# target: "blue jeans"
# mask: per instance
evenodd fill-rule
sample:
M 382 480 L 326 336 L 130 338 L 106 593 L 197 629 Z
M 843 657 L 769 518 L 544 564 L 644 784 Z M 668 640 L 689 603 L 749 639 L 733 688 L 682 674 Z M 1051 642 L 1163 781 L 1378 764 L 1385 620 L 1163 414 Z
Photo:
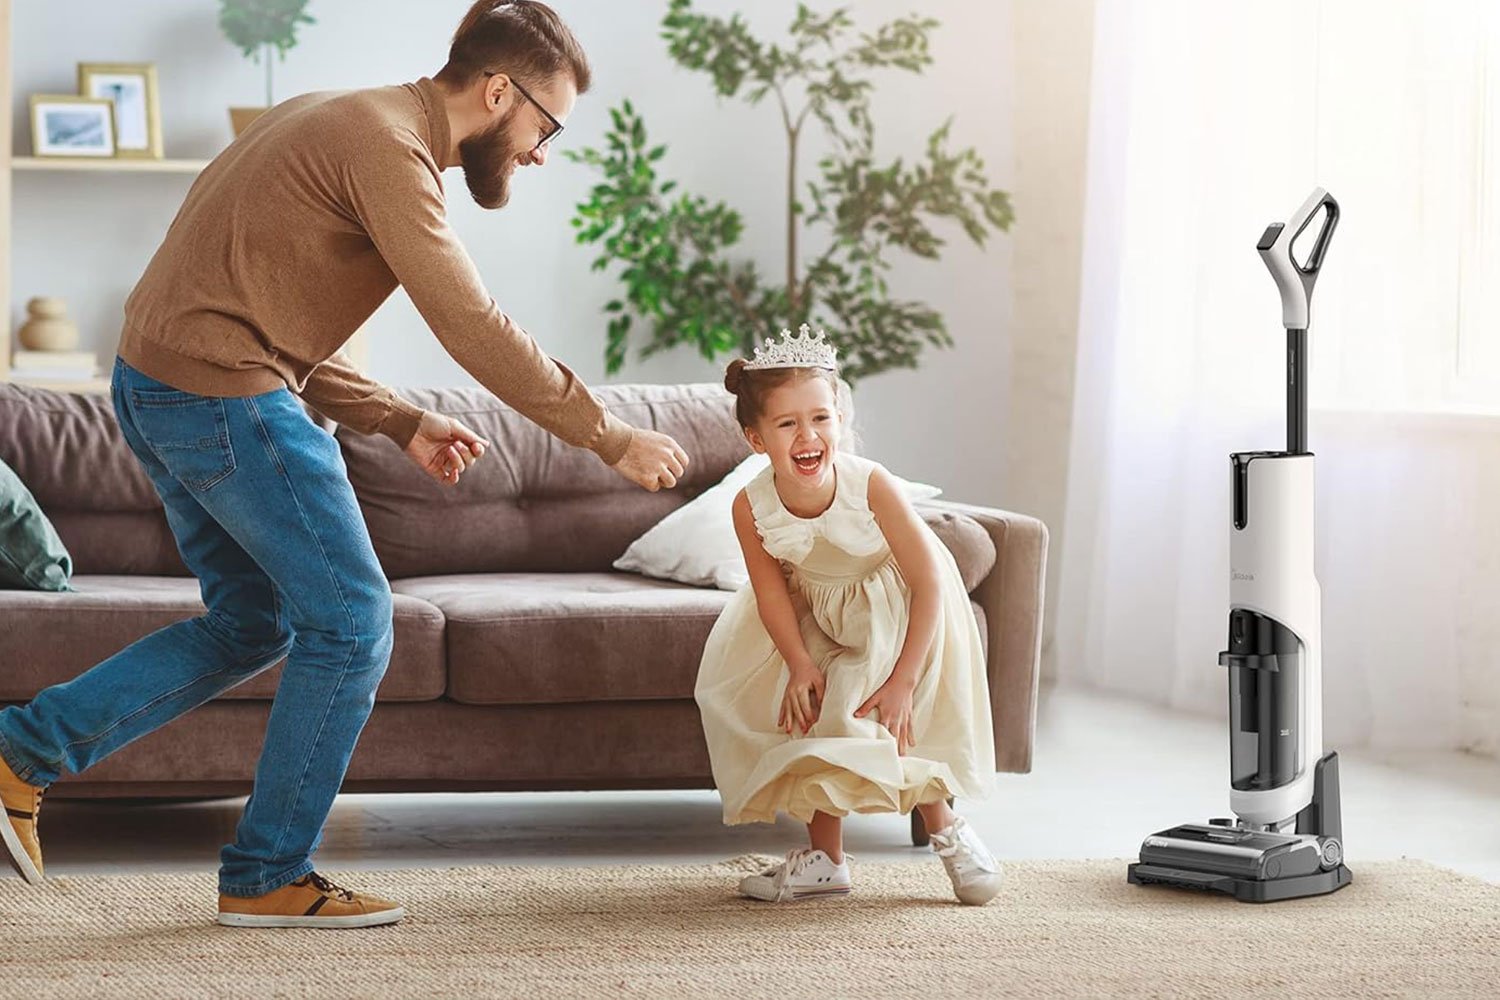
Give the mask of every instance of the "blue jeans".
M 287 388 L 244 398 L 200 397 L 155 381 L 117 358 L 112 379 L 112 401 L 122 432 L 156 487 L 185 565 L 198 578 L 206 614 L 167 626 L 139 640 L 72 681 L 43 690 L 30 704 L 0 711 L 0 755 L 23 780 L 45 787 L 66 771 L 79 773 L 111 753 L 287 658 L 272 708 L 253 788 L 232 843 L 221 850 L 220 892 L 249 897 L 272 891 L 309 873 L 321 832 L 389 660 L 393 637 L 391 592 L 376 557 L 336 442 L 308 416 Z

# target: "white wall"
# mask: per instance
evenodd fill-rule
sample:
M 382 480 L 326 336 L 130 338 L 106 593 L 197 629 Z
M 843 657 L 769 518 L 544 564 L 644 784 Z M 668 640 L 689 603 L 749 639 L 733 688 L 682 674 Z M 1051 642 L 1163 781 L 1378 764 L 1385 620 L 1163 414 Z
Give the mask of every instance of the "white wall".
M 868 452 L 907 476 L 944 485 L 955 499 L 1003 505 L 1010 377 L 1011 241 L 1003 235 L 980 252 L 957 233 L 941 264 L 903 262 L 893 278 L 894 291 L 941 305 L 958 346 L 930 354 L 922 369 L 870 378 L 859 391 L 859 419 Z M 556 0 L 595 64 L 595 89 L 578 104 L 559 149 L 600 143 L 611 107 L 627 96 L 643 111 L 653 138 L 671 145 L 662 167 L 689 188 L 730 201 L 748 220 L 743 249 L 771 274 L 782 271 L 784 151 L 777 112 L 715 99 L 706 77 L 674 68 L 657 33 L 664 3 Z M 221 38 L 213 0 L 139 0 L 135 2 L 17 0 L 13 27 L 17 151 L 31 149 L 25 102 L 31 92 L 72 92 L 78 61 L 153 61 L 159 68 L 167 156 L 210 156 L 229 141 L 228 105 L 260 103 L 261 72 Z M 182 176 L 15 175 L 14 323 L 28 297 L 44 294 L 66 297 L 89 345 L 107 359 L 117 340 L 121 304 L 165 231 L 190 180 Z M 497 214 L 473 206 L 458 170 L 447 174 L 451 217 L 500 304 L 591 383 L 603 382 L 601 305 L 618 292 L 612 278 L 589 271 L 592 249 L 574 245 L 568 219 L 595 176 L 557 155 L 544 170 L 521 170 L 511 206 Z M 958 143 L 977 146 L 1000 187 L 1012 184 L 1011 2 L 864 0 L 855 8 L 861 28 L 919 9 L 943 21 L 933 43 L 937 66 L 923 78 L 889 73 L 877 94 L 876 115 L 882 154 L 917 157 L 929 132 L 951 113 Z M 314 0 L 309 11 L 318 19 L 278 71 L 278 99 L 307 90 L 368 86 L 410 80 L 436 71 L 467 0 Z M 370 371 L 393 385 L 469 384 L 399 294 L 372 324 Z M 631 363 L 615 381 L 717 380 L 722 369 L 684 351 L 643 364 Z M 699 8 L 722 15 L 742 9 L 754 31 L 775 38 L 795 14 L 794 0 L 700 0 Z M 817 143 L 811 143 L 802 164 L 805 176 L 815 165 Z

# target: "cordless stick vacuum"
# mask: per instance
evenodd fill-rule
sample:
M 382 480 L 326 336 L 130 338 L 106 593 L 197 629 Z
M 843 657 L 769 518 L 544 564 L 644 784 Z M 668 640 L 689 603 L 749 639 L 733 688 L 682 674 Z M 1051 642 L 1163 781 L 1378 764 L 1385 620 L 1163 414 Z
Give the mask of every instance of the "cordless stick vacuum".
M 1228 680 L 1231 780 L 1230 807 L 1238 819 L 1211 819 L 1207 825 L 1182 825 L 1147 836 L 1127 876 L 1131 884 L 1161 884 L 1229 893 L 1242 900 L 1264 902 L 1333 892 L 1353 881 L 1343 862 L 1337 754 L 1322 748 L 1321 596 L 1314 570 L 1314 456 L 1307 451 L 1306 337 L 1310 298 L 1339 215 L 1338 203 L 1320 187 L 1285 225 L 1273 223 L 1256 244 L 1279 289 L 1287 338 L 1287 450 L 1232 454 L 1233 515 L 1228 649 L 1218 656 Z M 1304 264 L 1292 257 L 1291 246 L 1322 209 L 1327 211 Z

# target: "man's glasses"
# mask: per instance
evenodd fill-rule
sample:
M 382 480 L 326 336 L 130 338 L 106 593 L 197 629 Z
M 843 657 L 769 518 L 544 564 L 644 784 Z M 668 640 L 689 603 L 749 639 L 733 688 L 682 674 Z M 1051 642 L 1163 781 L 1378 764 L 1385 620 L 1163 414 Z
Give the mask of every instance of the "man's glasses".
M 542 113 L 550 124 L 550 130 L 539 139 L 531 151 L 535 152 L 552 141 L 564 130 L 564 126 L 516 80 L 512 77 L 510 81 L 522 95 Z M 496 75 L 501 71 L 486 71 L 486 78 Z

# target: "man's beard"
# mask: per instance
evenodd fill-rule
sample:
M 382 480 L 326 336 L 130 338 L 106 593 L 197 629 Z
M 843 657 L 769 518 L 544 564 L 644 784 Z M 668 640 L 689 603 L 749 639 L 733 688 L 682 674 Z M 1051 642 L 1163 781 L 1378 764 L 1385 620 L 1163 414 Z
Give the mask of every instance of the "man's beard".
M 484 209 L 499 209 L 506 205 L 510 196 L 510 182 L 517 165 L 517 159 L 524 150 L 509 148 L 506 137 L 508 128 L 521 109 L 518 103 L 505 113 L 492 126 L 461 141 L 459 145 L 460 157 L 467 185 L 474 200 Z

